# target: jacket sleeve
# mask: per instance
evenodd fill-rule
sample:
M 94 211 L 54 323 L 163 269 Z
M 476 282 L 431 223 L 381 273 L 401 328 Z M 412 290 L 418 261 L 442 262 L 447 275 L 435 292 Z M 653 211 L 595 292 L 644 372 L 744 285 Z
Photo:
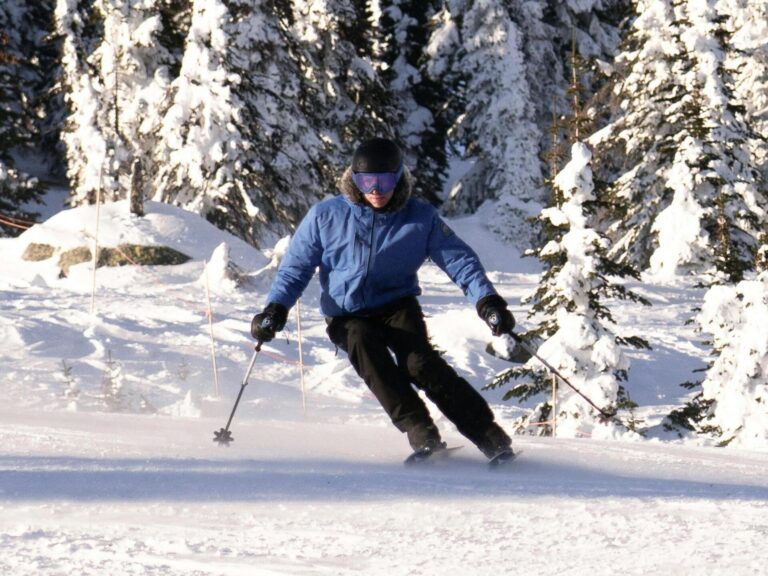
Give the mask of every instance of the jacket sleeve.
M 451 279 L 456 285 L 460 287 L 470 302 L 474 305 L 482 298 L 497 293 L 487 276 L 479 258 L 472 248 L 457 236 L 454 232 L 439 216 L 436 211 L 433 211 L 431 228 L 428 247 L 429 256 Z
M 322 253 L 322 246 L 319 231 L 317 208 L 313 207 L 306 215 L 299 225 L 289 245 L 288 251 L 283 258 L 267 298 L 267 304 L 278 303 L 290 310 L 304 291 L 321 261 Z

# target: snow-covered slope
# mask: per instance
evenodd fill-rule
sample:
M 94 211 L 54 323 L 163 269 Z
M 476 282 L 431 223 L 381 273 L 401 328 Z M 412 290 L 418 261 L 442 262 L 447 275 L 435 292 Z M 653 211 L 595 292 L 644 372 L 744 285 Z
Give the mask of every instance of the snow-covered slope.
M 768 453 L 695 446 L 692 440 L 678 441 L 655 426 L 671 406 L 681 405 L 686 391 L 679 387 L 702 362 L 704 352 L 685 323 L 702 292 L 680 283 L 634 286 L 655 303 L 649 310 L 617 305 L 614 316 L 650 340 L 653 351 L 632 352 L 629 391 L 651 428 L 650 439 L 631 442 L 514 437 L 521 457 L 508 469 L 490 473 L 481 454 L 465 442 L 447 422 L 437 418 L 449 443 L 464 446 L 452 459 L 416 470 L 401 466 L 408 447 L 343 358 L 328 344 L 317 308 L 318 288 L 313 282 L 302 302 L 303 349 L 306 363 L 302 393 L 294 312 L 283 337 L 264 347 L 231 428 L 236 442 L 226 450 L 212 443 L 212 432 L 225 424 L 253 349 L 247 331 L 252 314 L 260 309 L 274 267 L 273 254 L 263 254 L 210 226 L 200 217 L 150 202 L 146 219 L 131 218 L 124 203 L 102 206 L 99 234 L 102 247 L 127 242 L 170 245 L 193 259 L 176 267 L 97 269 L 94 310 L 91 314 L 92 273 L 89 262 L 72 267 L 68 278 L 59 278 L 55 259 L 31 264 L 19 258 L 30 241 L 65 246 L 88 245 L 95 233 L 95 210 L 86 207 L 63 212 L 18 238 L 0 241 L 0 574 L 367 574 L 656 574 L 763 574 L 768 556 L 762 545 L 768 532 Z M 450 281 L 433 265 L 422 269 L 423 302 L 433 339 L 449 360 L 479 388 L 508 364 L 484 352 L 489 332 Z M 536 267 L 485 233 L 479 216 L 450 222 L 452 227 L 476 248 L 501 292 L 511 301 L 519 321 L 526 322 L 520 299 L 536 285 Z M 486 393 L 501 423 L 507 426 L 528 407 L 499 402 L 503 390 Z M 247 276 L 239 289 L 224 273 L 226 251 Z M 206 283 L 211 295 L 212 321 L 209 325 Z

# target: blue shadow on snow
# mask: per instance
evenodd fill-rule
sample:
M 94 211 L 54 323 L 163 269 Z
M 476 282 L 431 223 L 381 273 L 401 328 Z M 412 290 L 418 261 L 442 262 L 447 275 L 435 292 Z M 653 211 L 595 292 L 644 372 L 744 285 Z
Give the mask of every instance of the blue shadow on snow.
M 538 497 L 707 499 L 714 500 L 768 500 L 768 486 L 733 483 L 714 483 L 652 476 L 622 475 L 577 466 L 537 461 L 524 455 L 508 467 L 491 471 L 481 459 L 461 456 L 419 467 L 406 467 L 396 461 L 378 464 L 338 460 L 287 459 L 237 460 L 152 458 L 148 459 L 105 459 L 68 457 L 0 456 L 0 501 L 44 501 L 58 499 L 88 502 L 111 501 L 159 501 L 236 502 L 357 500 L 475 498 L 521 499 Z

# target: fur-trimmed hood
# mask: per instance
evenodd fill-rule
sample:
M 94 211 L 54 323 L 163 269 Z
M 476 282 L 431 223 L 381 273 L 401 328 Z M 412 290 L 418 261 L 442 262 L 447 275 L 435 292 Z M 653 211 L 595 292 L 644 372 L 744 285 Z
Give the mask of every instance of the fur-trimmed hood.
M 407 202 L 411 196 L 413 187 L 411 174 L 405 166 L 402 175 L 394 191 L 394 194 L 390 202 L 380 211 L 385 212 L 395 212 L 401 209 Z M 356 204 L 365 204 L 364 197 L 352 180 L 352 168 L 348 167 L 339 179 L 337 183 L 338 189 L 347 199 Z

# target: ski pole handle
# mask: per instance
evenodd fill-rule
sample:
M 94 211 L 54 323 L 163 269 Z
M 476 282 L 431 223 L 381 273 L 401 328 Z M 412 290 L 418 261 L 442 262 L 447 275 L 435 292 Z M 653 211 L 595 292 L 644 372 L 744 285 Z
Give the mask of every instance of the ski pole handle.
M 494 336 L 500 336 L 506 333 L 511 332 L 515 325 L 514 315 L 507 309 L 506 303 L 502 300 L 500 304 L 490 304 L 482 306 L 479 312 L 482 318 L 491 329 Z
M 265 311 L 254 316 L 251 322 L 250 332 L 253 338 L 257 340 L 260 343 L 271 341 L 275 336 L 277 331 L 282 328 L 280 322 L 273 317 L 271 312 Z

